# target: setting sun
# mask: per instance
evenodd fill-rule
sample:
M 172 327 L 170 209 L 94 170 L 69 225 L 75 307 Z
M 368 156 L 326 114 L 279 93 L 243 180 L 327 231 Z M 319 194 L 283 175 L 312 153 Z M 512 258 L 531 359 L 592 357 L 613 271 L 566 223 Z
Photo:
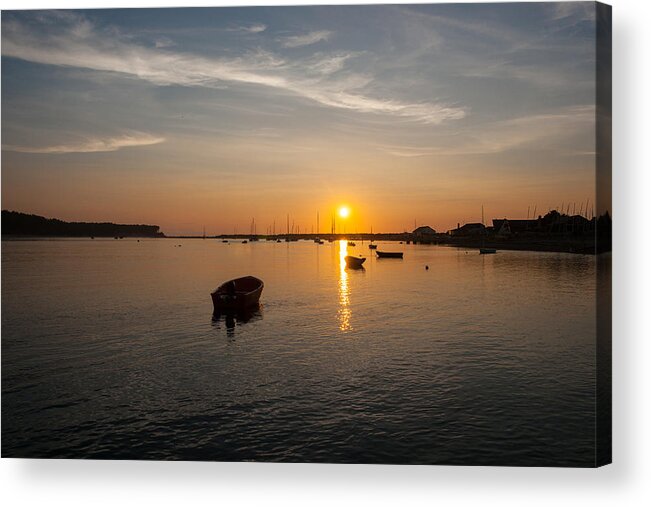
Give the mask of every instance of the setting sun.
M 338 213 L 341 218 L 347 218 L 350 214 L 350 210 L 348 207 L 344 206 L 342 206 L 341 208 L 340 206 Z

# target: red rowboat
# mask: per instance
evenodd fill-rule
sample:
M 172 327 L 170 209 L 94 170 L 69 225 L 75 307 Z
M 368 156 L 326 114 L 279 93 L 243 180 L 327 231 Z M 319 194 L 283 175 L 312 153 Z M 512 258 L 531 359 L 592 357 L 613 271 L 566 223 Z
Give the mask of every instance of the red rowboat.
M 253 276 L 247 276 L 228 281 L 218 287 L 211 295 L 215 312 L 234 311 L 240 311 L 258 305 L 261 294 L 264 287 L 263 281 Z

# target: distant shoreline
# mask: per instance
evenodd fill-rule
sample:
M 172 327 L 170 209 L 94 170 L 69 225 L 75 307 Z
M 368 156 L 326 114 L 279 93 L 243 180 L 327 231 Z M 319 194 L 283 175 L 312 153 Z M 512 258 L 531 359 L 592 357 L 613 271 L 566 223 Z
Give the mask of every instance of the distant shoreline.
M 110 240 L 117 241 L 133 239 L 139 240 L 144 239 L 172 239 L 166 236 L 125 236 L 116 238 L 112 236 L 97 236 L 93 237 L 85 236 L 64 236 L 60 235 L 58 236 L 36 235 L 23 235 L 1 234 L 1 241 L 45 241 L 68 240 L 82 240 L 86 241 L 97 240 Z
M 288 242 L 320 240 L 329 242 L 341 240 L 358 241 L 384 241 L 401 242 L 407 244 L 426 244 L 475 249 L 482 247 L 504 250 L 558 252 L 592 255 L 610 250 L 610 235 L 602 234 L 601 241 L 597 241 L 596 230 L 586 231 L 580 234 L 566 231 L 540 230 L 504 235 L 492 233 L 465 235 L 446 233 L 436 233 L 432 228 L 418 228 L 414 232 L 370 233 L 328 233 L 256 235 L 255 234 L 183 235 L 165 236 L 157 225 L 77 222 L 68 222 L 12 211 L 2 210 L 2 241 L 28 241 L 66 239 L 158 239 L 162 238 L 177 239 L 196 239 L 246 241 L 255 242 L 260 240 Z M 421 229 L 428 229 L 428 233 L 422 234 Z
M 41 216 L 6 210 L 2 210 L 2 238 L 9 237 L 60 237 L 81 238 L 102 237 L 119 239 L 127 237 L 143 238 L 148 237 L 164 237 L 158 225 L 138 224 L 117 224 L 109 222 L 96 223 L 92 222 L 68 222 L 57 219 L 52 219 Z

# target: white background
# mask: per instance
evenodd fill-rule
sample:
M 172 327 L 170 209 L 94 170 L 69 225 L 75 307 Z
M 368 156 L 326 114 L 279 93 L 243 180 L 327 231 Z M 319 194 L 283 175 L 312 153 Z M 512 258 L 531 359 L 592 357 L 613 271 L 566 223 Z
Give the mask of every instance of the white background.
M 650 431 L 651 427 L 651 357 L 648 295 L 651 249 L 649 220 L 651 209 L 649 109 L 651 45 L 650 2 L 643 0 L 610 0 L 613 7 L 614 160 L 613 167 L 614 249 L 613 289 L 614 307 L 613 371 L 614 423 L 614 464 L 600 469 L 547 469 L 423 466 L 319 465 L 228 463 L 188 463 L 1 459 L 0 464 L 0 497 L 4 505 L 90 505 L 107 506 L 203 504 L 286 505 L 404 505 L 431 503 L 447 506 L 479 505 L 483 506 L 612 505 L 651 505 Z M 116 1 L 98 0 L 0 0 L 1 9 L 206 5 L 273 5 L 281 2 L 269 0 L 193 0 L 189 2 L 157 0 Z

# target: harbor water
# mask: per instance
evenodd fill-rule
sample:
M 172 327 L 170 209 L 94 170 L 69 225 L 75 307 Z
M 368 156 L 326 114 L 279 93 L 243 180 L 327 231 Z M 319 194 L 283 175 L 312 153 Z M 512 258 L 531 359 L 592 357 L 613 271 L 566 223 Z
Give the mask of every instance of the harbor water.
M 365 241 L 351 247 L 345 242 L 223 242 L 214 239 L 84 240 L 2 241 L 2 456 L 13 457 L 372 463 L 594 466 L 595 430 L 596 259 L 592 256 L 556 253 L 501 251 L 494 255 L 479 255 L 477 250 L 379 242 L 378 250 L 403 250 L 405 259 L 378 259 Z M 265 280 L 260 309 L 245 315 L 213 317 L 210 292 L 225 280 L 249 274 Z M 363 270 L 347 270 L 343 257 L 360 254 L 367 257 Z

